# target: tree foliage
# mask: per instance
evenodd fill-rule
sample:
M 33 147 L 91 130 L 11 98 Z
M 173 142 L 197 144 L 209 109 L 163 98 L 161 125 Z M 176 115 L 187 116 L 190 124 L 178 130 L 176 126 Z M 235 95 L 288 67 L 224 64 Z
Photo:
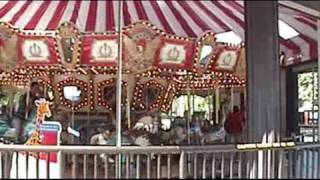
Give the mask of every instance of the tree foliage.
M 316 105 L 318 104 L 317 100 L 318 94 L 317 86 L 318 87 L 317 73 L 307 72 L 309 73 L 302 73 L 298 75 L 298 92 L 299 104 L 299 108 L 301 108 L 308 105 L 309 104 L 313 105 L 312 104 Z

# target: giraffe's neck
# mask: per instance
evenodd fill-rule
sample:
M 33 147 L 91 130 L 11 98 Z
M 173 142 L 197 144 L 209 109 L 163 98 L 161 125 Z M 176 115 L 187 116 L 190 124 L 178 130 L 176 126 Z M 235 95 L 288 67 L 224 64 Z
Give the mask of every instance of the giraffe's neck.
M 40 114 L 38 113 L 36 121 L 36 127 L 32 134 L 25 144 L 28 145 L 41 145 L 40 128 L 40 127 L 43 122 L 45 118 L 46 117 L 42 114 Z
M 45 118 L 43 114 L 42 116 L 38 116 L 36 120 L 36 127 L 37 125 L 36 129 L 39 130 L 40 126 L 43 122 Z

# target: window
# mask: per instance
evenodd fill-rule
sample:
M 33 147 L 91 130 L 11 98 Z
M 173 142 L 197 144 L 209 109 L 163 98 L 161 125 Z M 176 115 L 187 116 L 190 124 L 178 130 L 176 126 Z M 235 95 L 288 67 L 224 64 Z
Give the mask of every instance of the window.
M 279 34 L 283 39 L 287 40 L 299 35 L 299 33 L 293 28 L 286 23 L 281 20 L 278 20 L 279 30 Z

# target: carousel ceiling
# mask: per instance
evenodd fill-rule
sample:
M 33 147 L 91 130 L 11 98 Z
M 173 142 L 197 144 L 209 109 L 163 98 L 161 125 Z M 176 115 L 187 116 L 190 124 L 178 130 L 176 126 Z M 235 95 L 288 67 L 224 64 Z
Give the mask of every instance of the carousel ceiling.
M 148 21 L 169 34 L 185 37 L 199 38 L 207 31 L 217 33 L 233 31 L 237 35 L 243 40 L 245 32 L 244 13 L 244 1 L 124 1 L 123 22 L 125 26 L 132 24 L 140 20 Z M 98 32 L 115 31 L 118 23 L 117 18 L 118 18 L 117 7 L 118 1 L 0 1 L 0 21 L 7 22 L 20 29 L 27 30 L 56 30 L 58 26 L 64 22 L 71 22 L 75 24 L 81 32 Z M 286 55 L 286 65 L 294 64 L 305 61 L 311 60 L 317 58 L 317 43 L 316 39 L 317 35 L 317 19 L 304 13 L 287 8 L 283 6 L 279 6 L 279 19 L 291 26 L 298 32 L 297 36 L 287 39 L 280 38 L 280 48 Z

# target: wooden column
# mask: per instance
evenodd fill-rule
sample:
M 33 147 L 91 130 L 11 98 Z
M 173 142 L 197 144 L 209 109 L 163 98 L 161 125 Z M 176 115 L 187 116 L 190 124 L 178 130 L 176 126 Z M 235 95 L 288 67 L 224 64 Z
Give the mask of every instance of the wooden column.
M 289 69 L 288 71 L 287 69 L 286 82 L 287 87 L 286 92 L 286 111 L 287 109 L 286 118 L 286 136 L 290 136 L 292 133 L 296 133 L 296 135 L 299 131 L 299 126 L 298 128 L 299 121 L 298 102 L 298 84 L 297 73 L 296 73 Z
M 245 1 L 245 20 L 246 42 L 247 84 L 247 99 L 248 107 L 247 111 L 248 123 L 248 137 L 250 142 L 269 143 L 281 140 L 280 139 L 281 125 L 281 112 L 282 106 L 281 99 L 283 92 L 283 85 L 281 84 L 282 78 L 281 78 L 279 54 L 278 25 L 278 1 Z M 248 161 L 251 161 L 252 166 L 250 166 L 250 178 L 264 178 L 268 177 L 266 170 L 272 167 L 278 169 L 280 162 L 271 161 L 266 154 L 259 150 L 258 156 L 248 156 Z
M 245 1 L 246 46 L 247 68 L 247 90 L 248 94 L 247 99 L 248 105 L 249 141 L 260 142 L 272 142 L 276 140 L 279 135 L 281 123 L 281 114 L 280 89 L 281 91 L 280 75 L 278 29 L 278 6 L 277 1 Z

